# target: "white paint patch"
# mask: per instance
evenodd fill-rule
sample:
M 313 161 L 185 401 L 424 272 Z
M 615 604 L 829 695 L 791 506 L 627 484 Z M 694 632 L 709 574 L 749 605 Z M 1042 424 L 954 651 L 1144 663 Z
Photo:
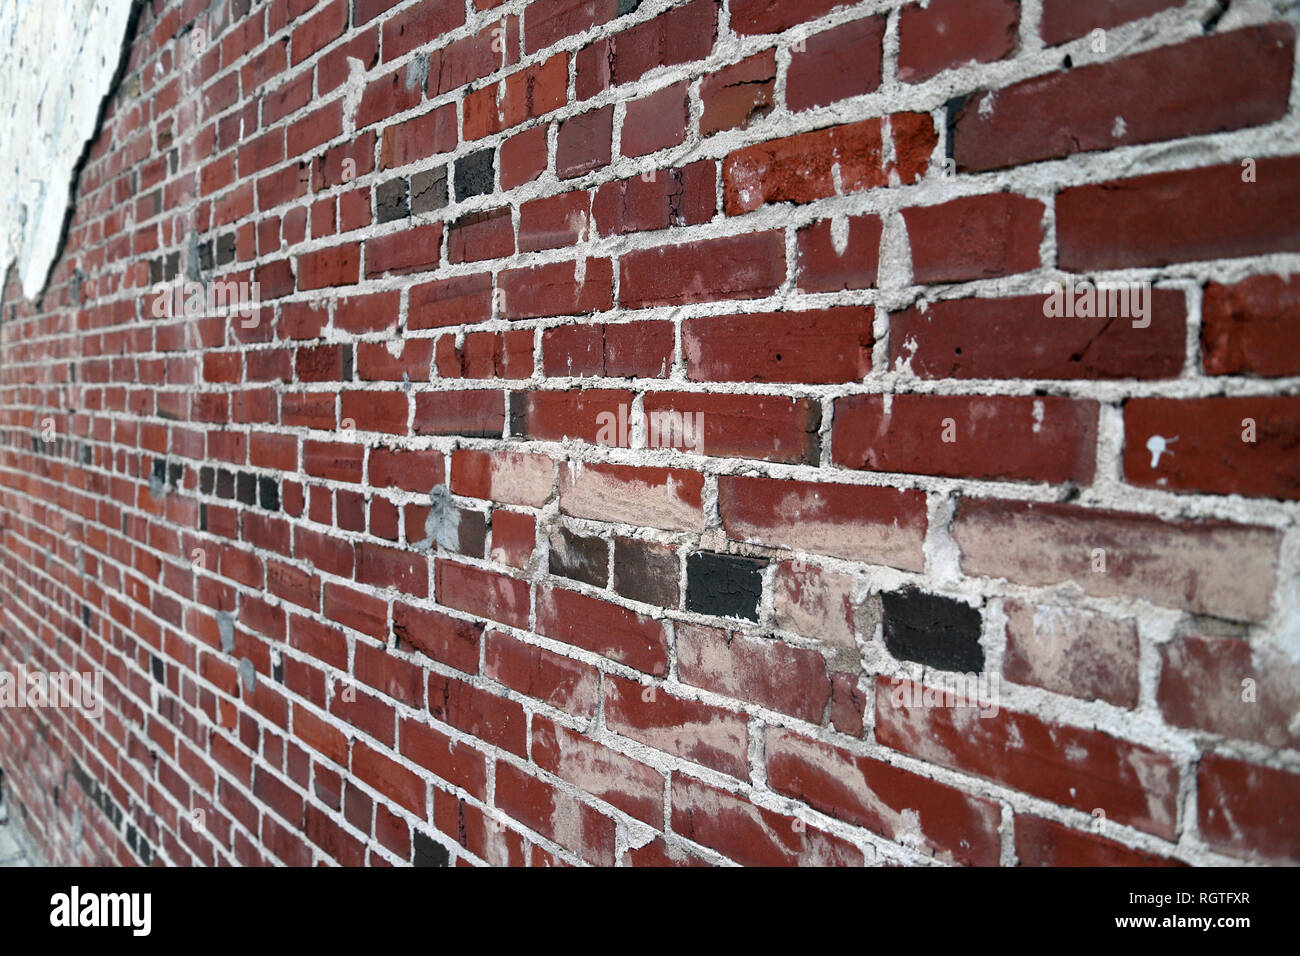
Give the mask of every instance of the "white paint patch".
M 1116 116 L 1114 122 L 1111 133 L 1114 138 L 1118 139 L 1123 137 L 1126 131 L 1126 124 L 1122 116 Z
M 1173 455 L 1173 451 L 1169 449 L 1170 445 L 1178 440 L 1177 435 L 1173 438 L 1169 439 L 1159 435 L 1152 435 L 1148 440 L 1146 444 L 1146 449 L 1152 454 L 1151 469 L 1158 468 L 1160 457 L 1166 453 Z
M 841 257 L 846 253 L 849 236 L 849 224 L 847 216 L 838 213 L 831 218 L 830 235 L 833 249 L 837 257 Z
M 7 133 L 0 140 L 0 278 L 16 259 L 24 296 L 31 299 L 40 295 L 59 250 L 74 171 L 87 143 L 96 133 L 99 110 L 118 65 L 132 3 L 128 0 L 68 0 L 62 3 L 26 3 L 19 0 L 0 0 L 0 115 L 5 116 Z

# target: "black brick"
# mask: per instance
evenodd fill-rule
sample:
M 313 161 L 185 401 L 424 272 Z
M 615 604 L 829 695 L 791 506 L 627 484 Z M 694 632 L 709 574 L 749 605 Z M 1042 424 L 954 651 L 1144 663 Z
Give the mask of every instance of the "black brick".
M 901 591 L 881 594 L 885 645 L 894 657 L 943 670 L 970 673 L 982 672 L 984 665 L 984 653 L 979 641 L 981 630 L 981 615 L 979 609 L 957 600 L 909 588 Z
M 474 196 L 493 192 L 495 179 L 494 158 L 494 149 L 489 147 L 469 154 L 457 160 L 455 166 L 455 195 L 458 202 Z
M 687 556 L 687 610 L 705 614 L 757 621 L 762 585 L 762 570 L 767 564 L 761 560 L 726 554 L 707 552 L 698 552 Z

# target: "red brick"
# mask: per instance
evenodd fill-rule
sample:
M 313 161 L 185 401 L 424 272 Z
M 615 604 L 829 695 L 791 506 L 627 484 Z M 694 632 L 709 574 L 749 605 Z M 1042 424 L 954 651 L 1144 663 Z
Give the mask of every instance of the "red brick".
M 597 232 L 603 236 L 664 229 L 674 226 L 699 224 L 712 220 L 715 210 L 715 190 L 716 166 L 712 161 L 700 161 L 678 169 L 654 170 L 649 178 L 638 176 L 603 184 L 596 193 L 592 209 Z
M 1131 620 L 1114 620 L 1099 614 L 1067 607 L 1048 606 L 1009 600 L 1003 605 L 1007 620 L 1007 642 L 1003 664 L 1003 675 L 1008 680 L 1088 700 L 1099 699 L 1127 709 L 1137 707 L 1139 695 L 1139 643 L 1136 623 Z
M 435 594 L 439 604 L 515 627 L 527 626 L 529 607 L 529 588 L 527 582 L 439 558 L 435 562 Z
M 661 839 L 656 838 L 643 846 L 625 851 L 623 858 L 626 865 L 637 867 L 701 867 L 709 865 L 698 857 L 692 856 L 681 849 L 666 843 Z
M 707 58 L 713 48 L 716 35 L 719 5 L 717 0 L 691 0 L 682 6 L 671 9 L 652 19 L 584 47 L 578 55 L 576 92 L 579 100 L 588 99 L 608 88 L 636 81 L 656 67 L 683 64 Z
M 1039 248 L 1043 230 L 1043 203 L 1007 193 L 966 197 L 933 206 L 910 208 L 902 211 L 911 245 L 914 283 L 956 282 L 1010 275 L 1035 269 L 1040 265 Z
M 1281 23 L 1192 39 L 1113 62 L 1092 65 L 1037 78 L 974 97 L 958 115 L 953 135 L 954 154 L 960 169 L 985 170 L 1068 156 L 1075 153 L 1185 137 L 1266 124 L 1281 118 L 1287 109 L 1294 52 L 1294 29 Z
M 619 14 L 617 0 L 539 0 L 529 5 L 525 13 L 524 24 L 525 53 L 530 54 L 570 36 L 607 22 Z
M 362 335 L 367 332 L 388 331 L 396 327 L 400 305 L 400 293 L 395 291 L 344 297 L 337 300 L 334 311 L 334 327 L 342 331 Z
M 1294 500 L 1300 497 L 1300 456 L 1296 455 L 1300 432 L 1300 397 L 1261 396 L 1245 398 L 1221 397 L 1198 399 L 1130 399 L 1124 406 L 1125 440 L 1123 462 L 1125 480 L 1135 485 L 1178 491 L 1229 494 Z
M 1300 749 L 1300 731 L 1291 718 L 1300 708 L 1300 666 L 1283 650 L 1264 642 L 1252 642 L 1243 637 L 1186 634 L 1158 646 L 1161 663 L 1156 697 L 1166 724 L 1183 727 L 1277 748 Z
M 535 549 L 536 523 L 535 518 L 529 514 L 508 511 L 497 509 L 492 513 L 492 548 L 489 556 L 490 560 L 522 569 L 527 567 Z
M 465 141 L 473 141 L 546 114 L 562 106 L 566 99 L 568 76 L 568 54 L 561 51 L 542 63 L 515 72 L 496 84 L 479 89 L 465 98 L 462 137 Z
M 510 31 L 509 20 L 485 27 L 476 34 L 456 40 L 437 50 L 431 51 L 427 89 L 430 98 L 456 90 L 499 70 L 505 65 L 511 51 L 510 42 L 517 42 L 517 37 L 506 37 L 505 32 Z
M 1080 37 L 1097 29 L 1104 30 L 1178 6 L 1182 0 L 1106 0 L 1102 3 L 1080 3 L 1075 0 L 1044 0 L 1040 34 L 1047 44 L 1056 44 Z
M 291 64 L 296 65 L 342 35 L 347 28 L 348 14 L 348 3 L 336 0 L 324 7 L 318 13 L 296 25 L 292 32 L 292 51 Z
M 532 373 L 533 330 L 518 330 L 507 333 L 482 332 L 465 334 L 462 343 L 458 348 L 455 335 L 442 335 L 437 340 L 436 367 L 441 378 L 528 378 Z
M 689 112 L 687 84 L 682 82 L 664 88 L 647 96 L 627 103 L 619 152 L 624 156 L 634 157 L 645 155 L 680 144 L 684 141 Z
M 736 457 L 801 464 L 817 464 L 819 456 L 820 407 L 806 399 L 745 395 L 711 395 L 706 393 L 656 391 L 645 394 L 643 408 L 647 423 L 647 448 L 667 447 L 690 450 L 714 457 Z
M 696 381 L 790 382 L 824 384 L 860 381 L 872 372 L 873 310 L 868 307 L 837 307 L 799 312 L 775 312 L 696 318 L 683 322 L 682 345 L 689 379 Z
M 486 795 L 486 760 L 483 754 L 467 745 L 453 740 L 445 734 L 421 721 L 410 718 L 401 718 L 399 732 L 399 749 L 403 756 L 425 768 L 438 777 L 480 798 Z
M 782 32 L 792 26 L 821 16 L 840 4 L 841 0 L 731 0 L 731 27 L 734 32 L 744 35 Z
M 523 437 L 542 440 L 562 441 L 570 438 L 595 443 L 602 426 L 602 416 L 608 414 L 617 419 L 619 406 L 627 407 L 631 405 L 632 393 L 620 390 L 575 389 L 564 391 L 532 391 L 514 394 L 511 401 L 511 433 Z
M 380 166 L 386 169 L 403 166 L 436 154 L 452 151 L 457 147 L 456 113 L 455 104 L 448 104 L 431 112 L 384 129 L 381 140 Z
M 655 827 L 662 827 L 665 778 L 660 772 L 539 715 L 533 718 L 532 757 L 538 766 L 586 792 Z
M 515 251 L 515 234 L 510 209 L 504 207 L 496 210 L 466 214 L 452 224 L 448 232 L 448 261 L 452 263 L 474 262 L 513 255 Z
M 768 782 L 774 791 L 800 800 L 822 812 L 913 847 L 944 862 L 988 866 L 997 865 L 1000 854 L 1000 807 L 993 801 L 968 795 L 951 787 L 879 761 L 811 740 L 779 727 L 767 729 L 766 754 Z
M 395 59 L 415 49 L 464 24 L 465 20 L 464 5 L 456 0 L 421 0 L 413 6 L 384 22 L 382 29 L 382 46 L 385 60 Z
M 730 153 L 722 163 L 726 214 L 740 215 L 770 203 L 790 202 L 801 204 L 838 194 L 848 194 L 889 185 L 893 175 L 903 184 L 914 182 L 923 175 L 938 141 L 929 114 L 901 113 L 890 117 L 895 161 L 885 162 L 881 120 L 875 119 L 832 127 L 747 147 Z
M 681 624 L 675 629 L 680 681 L 723 695 L 757 704 L 815 724 L 821 723 L 831 692 L 824 660 L 819 653 L 769 639 L 728 633 L 712 628 Z
M 359 129 L 419 106 L 423 97 L 423 84 L 408 82 L 407 68 L 403 66 L 370 82 L 365 88 L 355 114 L 356 127 Z
M 1017 47 L 1019 27 L 1019 3 L 1015 0 L 932 0 L 927 6 L 911 5 L 900 12 L 899 33 L 898 76 L 904 82 L 919 82 L 946 70 L 972 62 L 993 62 L 1010 54 Z
M 454 618 L 437 611 L 418 609 L 400 602 L 393 602 L 393 634 L 402 641 L 432 659 L 467 673 L 476 673 L 478 669 L 479 647 L 482 625 Z
M 425 597 L 428 591 L 427 559 L 423 555 L 399 549 L 359 542 L 356 546 L 356 583 L 370 585 L 380 588 L 392 587 L 417 597 Z
M 366 131 L 341 144 L 330 148 L 313 163 L 312 188 L 319 191 L 334 186 L 347 184 L 352 178 L 364 176 L 373 171 L 375 135 L 374 131 Z
M 922 550 L 927 522 L 924 493 L 883 487 L 828 484 L 723 475 L 718 481 L 718 505 L 724 528 L 731 539 L 808 551 L 853 560 L 919 571 L 924 561 Z
M 585 191 L 573 191 L 524 203 L 520 207 L 519 232 L 519 251 L 533 251 L 570 246 L 586 240 L 590 231 L 590 194 Z
M 428 492 L 437 484 L 441 484 L 445 466 L 445 456 L 439 451 L 414 451 L 380 448 L 373 448 L 370 452 L 368 477 L 372 487 L 378 489 L 396 487 L 411 491 Z
M 588 862 L 598 866 L 612 866 L 614 861 L 615 822 L 592 807 L 503 761 L 497 761 L 495 804 L 512 818 L 520 821 L 543 836 L 570 850 Z
M 563 377 L 573 376 L 662 378 L 667 376 L 673 364 L 674 330 L 670 322 L 652 321 L 611 324 L 568 324 L 546 329 L 542 336 L 543 371 L 546 376 Z
M 661 675 L 667 672 L 667 637 L 662 626 L 656 621 L 619 606 L 566 589 L 543 587 L 538 591 L 537 610 L 537 630 L 543 635 L 601 655 L 647 673 Z
M 886 18 L 881 15 L 853 21 L 813 35 L 806 39 L 802 50 L 793 50 L 787 75 L 786 92 L 787 105 L 793 112 L 826 105 L 854 96 L 870 93 L 877 89 L 881 80 L 881 65 Z M 918 8 L 906 8 L 902 14 L 902 22 L 906 23 L 910 12 Z
M 299 254 L 297 260 L 298 286 L 300 290 L 306 290 L 355 284 L 359 278 L 360 243 L 351 243 Z
M 1119 319 L 1112 316 L 1066 319 L 1047 316 L 1048 296 L 1037 295 L 992 299 L 958 299 L 938 301 L 891 315 L 890 368 L 905 364 L 920 378 L 993 379 L 1153 379 L 1178 377 L 1182 370 L 1186 345 L 1186 296 L 1179 290 L 1153 289 L 1147 302 L 1148 314 L 1142 319 Z
M 701 97 L 703 108 L 700 120 L 700 134 L 706 136 L 728 129 L 746 127 L 770 114 L 773 108 L 776 74 L 775 49 L 764 51 L 708 74 L 701 81 Z
M 397 658 L 383 649 L 358 641 L 355 647 L 354 670 L 358 679 L 391 699 L 412 707 L 420 708 L 424 706 L 424 674 L 421 669 L 408 661 Z
M 304 470 L 310 475 L 327 479 L 357 483 L 361 482 L 362 464 L 364 453 L 364 446 L 343 442 L 324 442 L 308 440 L 303 442 L 303 456 Z
M 748 780 L 748 725 L 744 715 L 673 695 L 664 688 L 606 675 L 605 719 L 610 730 L 651 747 L 741 779 Z
M 555 158 L 556 175 L 561 179 L 575 178 L 609 164 L 611 158 L 612 138 L 613 105 L 565 119 L 560 125 L 557 136 Z
M 465 389 L 463 390 L 422 392 L 416 396 L 415 413 L 412 427 L 415 434 L 428 435 L 460 435 L 468 437 L 501 437 L 505 422 L 504 395 L 497 389 Z
M 748 299 L 766 296 L 775 291 L 785 278 L 784 234 L 778 230 L 630 251 L 620 258 L 620 305 L 626 308 L 644 308 L 730 298 Z
M 522 835 L 508 828 L 473 804 L 446 791 L 434 790 L 434 817 L 439 829 L 489 865 L 522 867 L 527 864 L 527 845 Z M 465 858 L 457 860 L 457 865 L 469 865 Z
M 409 402 L 405 393 L 396 392 L 364 391 L 348 390 L 341 395 L 341 418 L 345 421 L 349 419 L 355 422 L 357 428 L 363 431 L 377 431 L 403 435 L 407 434 L 407 422 L 409 411 Z
M 748 866 L 861 866 L 864 862 L 862 851 L 839 838 L 807 825 L 800 819 L 752 805 L 748 799 L 677 774 L 673 781 L 671 794 L 673 830 L 682 836 L 717 850 L 735 862 Z
M 833 673 L 830 675 L 832 686 L 832 695 L 830 709 L 831 724 L 836 731 L 854 737 L 863 737 L 865 724 L 864 717 L 866 698 L 857 675 L 850 673 Z
M 494 680 L 517 692 L 578 716 L 591 716 L 595 711 L 599 697 L 599 674 L 592 666 L 522 642 L 508 635 L 492 631 L 487 636 L 485 673 Z
M 879 676 L 876 683 L 876 737 L 881 744 L 939 765 L 970 772 L 1057 804 L 1090 813 L 1099 807 L 1110 819 L 1172 840 L 1176 830 L 1179 770 L 1172 757 L 1098 731 L 1044 721 L 1031 714 L 1000 709 L 991 714 L 982 706 L 917 706 L 922 686 Z
M 1252 374 L 1279 377 L 1300 374 L 1300 337 L 1294 333 L 1300 325 L 1300 280 L 1260 274 L 1233 285 L 1211 283 L 1206 287 L 1202 301 L 1202 325 L 1201 344 L 1206 375 Z
M 1278 557 L 1277 534 L 1270 529 L 1218 521 L 1166 521 L 1154 516 L 1061 504 L 962 499 L 951 530 L 961 553 L 961 567 L 967 574 L 1000 577 L 1025 585 L 1048 586 L 1072 581 L 1090 596 L 1142 598 L 1160 605 L 1240 620 L 1261 620 L 1269 615 Z
M 1300 859 L 1300 837 L 1290 812 L 1300 801 L 1300 776 L 1280 769 L 1261 767 L 1227 757 L 1211 754 L 1201 759 L 1197 772 L 1198 820 L 1201 837 L 1213 848 L 1225 854 L 1258 863 L 1293 863 Z
M 547 169 L 547 126 L 537 126 L 506 139 L 502 144 L 499 153 L 501 189 L 508 190 L 534 180 Z
M 540 507 L 549 500 L 554 485 L 555 461 L 547 456 L 504 451 L 500 452 L 488 452 L 471 450 L 457 450 L 453 456 L 451 478 L 453 491 L 457 494 L 494 500 L 500 503 Z
M 410 288 L 407 328 L 417 330 L 456 325 L 476 324 L 490 319 L 492 306 L 492 277 L 487 272 L 438 280 Z
M 703 477 L 697 472 L 674 469 L 567 462 L 560 474 L 560 503 L 562 512 L 572 516 L 673 530 L 703 530 L 705 520 L 702 503 Z
M 1136 850 L 1097 835 L 1073 830 L 1053 821 L 1030 815 L 1017 815 L 1015 825 L 1015 850 L 1021 866 L 1048 867 L 1086 866 L 1090 867 L 1113 866 L 1131 867 L 1142 866 L 1180 866 L 1177 861 Z
M 430 674 L 428 686 L 429 712 L 436 719 L 479 739 L 520 756 L 527 755 L 527 717 L 521 705 L 463 681 L 437 674 Z
M 1264 255 L 1275 252 L 1290 252 L 1300 246 L 1300 198 L 1290 186 L 1300 175 L 1300 157 L 1262 158 L 1255 163 L 1253 183 L 1242 181 L 1249 171 L 1239 163 L 1160 173 L 1067 189 L 1056 196 L 1059 267 L 1073 271 L 1146 267 L 1179 262 Z
M 423 382 L 429 379 L 432 362 L 433 341 L 429 339 L 405 339 L 400 342 L 401 349 L 398 355 L 393 355 L 387 344 L 361 342 L 356 345 L 357 377 L 363 381 L 402 381 L 406 379 L 416 382 Z
M 497 287 L 501 290 L 500 308 L 503 318 L 514 319 L 583 314 L 610 310 L 612 304 L 612 265 L 610 260 L 588 258 L 547 264 L 534 267 L 502 270 Z
M 871 215 L 819 220 L 798 230 L 798 287 L 805 292 L 833 292 L 848 289 L 865 289 L 876 285 L 882 224 L 878 216 Z
M 910 395 L 855 395 L 835 401 L 832 435 L 832 459 L 837 465 L 864 470 L 1006 480 L 1091 483 L 1095 469 L 1098 411 L 1096 402 L 1057 397 Z
M 352 773 L 360 779 L 411 812 L 422 818 L 426 812 L 426 784 L 413 773 L 390 758 L 361 741 L 355 741 L 352 752 Z

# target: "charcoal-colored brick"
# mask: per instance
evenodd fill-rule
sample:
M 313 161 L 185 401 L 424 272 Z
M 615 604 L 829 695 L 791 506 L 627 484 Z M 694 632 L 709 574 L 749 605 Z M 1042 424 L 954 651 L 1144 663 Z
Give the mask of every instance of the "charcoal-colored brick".
M 398 177 L 379 184 L 375 189 L 376 220 L 382 223 L 404 218 L 408 215 L 408 185 L 405 177 Z
M 422 214 L 432 212 L 444 208 L 447 204 L 447 167 L 442 166 L 412 175 L 410 181 L 410 206 L 413 214 Z
M 258 481 L 259 503 L 262 508 L 272 511 L 278 511 L 280 507 L 279 485 L 275 478 L 264 476 L 259 476 Z
M 698 552 L 687 556 L 687 610 L 710 615 L 739 618 L 757 621 L 762 587 L 762 571 L 766 564 L 761 560 L 726 554 L 707 552 Z
M 228 233 L 218 237 L 216 249 L 217 251 L 217 265 L 223 265 L 234 261 L 236 253 L 236 237 L 234 233 Z
M 216 488 L 216 496 L 223 499 L 232 499 L 235 494 L 235 474 L 224 468 L 220 468 L 217 473 Z
M 256 497 L 256 477 L 250 473 L 242 472 L 238 474 L 236 498 L 240 502 L 247 505 L 255 505 Z
M 883 628 L 886 647 L 896 658 L 919 663 L 942 670 L 970 673 L 982 672 L 984 665 L 984 652 L 980 643 L 981 615 L 979 609 L 957 600 L 909 588 L 901 591 L 882 594 Z
M 619 537 L 614 542 L 614 561 L 613 586 L 615 591 L 626 598 L 666 608 L 676 608 L 680 603 L 680 566 L 678 556 L 672 548 L 655 542 Z
M 449 854 L 447 848 L 419 830 L 414 830 L 413 835 L 413 867 L 447 867 L 449 863 Z
M 580 535 L 566 528 L 557 528 L 550 536 L 550 550 L 549 567 L 550 573 L 600 587 L 604 587 L 607 579 L 608 543 L 600 537 Z
M 494 148 L 486 148 L 474 152 L 457 160 L 455 166 L 455 197 L 458 202 L 474 196 L 493 192 L 495 180 Z

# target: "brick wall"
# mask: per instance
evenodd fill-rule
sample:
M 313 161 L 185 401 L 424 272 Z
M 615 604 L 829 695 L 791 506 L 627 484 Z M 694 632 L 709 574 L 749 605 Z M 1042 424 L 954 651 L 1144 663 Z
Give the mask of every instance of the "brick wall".
M 138 11 L 122 75 L 80 173 L 62 255 L 40 302 L 25 302 L 10 274 L 0 330 L 0 667 L 102 673 L 106 712 L 0 707 L 0 759 L 7 795 L 52 860 L 71 863 L 867 864 L 1258 863 L 1300 860 L 1300 455 L 1300 182 L 1294 16 L 1286 3 L 1155 0 L 684 0 L 157 0 Z M 257 295 L 250 316 L 192 307 L 222 281 Z M 1150 295 L 1145 310 L 1117 316 L 1085 281 Z M 1047 283 L 1071 281 L 1067 315 Z

